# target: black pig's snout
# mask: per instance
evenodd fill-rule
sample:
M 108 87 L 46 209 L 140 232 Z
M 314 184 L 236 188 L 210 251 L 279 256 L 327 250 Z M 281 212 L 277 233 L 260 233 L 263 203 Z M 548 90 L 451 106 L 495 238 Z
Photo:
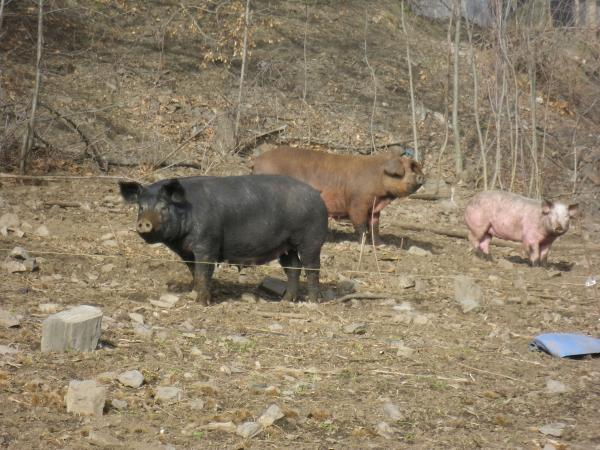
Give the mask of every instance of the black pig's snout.
M 137 224 L 137 229 L 138 233 L 142 234 L 149 233 L 153 231 L 153 225 L 151 221 L 147 219 L 140 219 Z
M 152 233 L 157 231 L 160 226 L 160 221 L 156 214 L 147 214 L 147 213 L 138 218 L 137 225 L 137 232 L 143 235 Z

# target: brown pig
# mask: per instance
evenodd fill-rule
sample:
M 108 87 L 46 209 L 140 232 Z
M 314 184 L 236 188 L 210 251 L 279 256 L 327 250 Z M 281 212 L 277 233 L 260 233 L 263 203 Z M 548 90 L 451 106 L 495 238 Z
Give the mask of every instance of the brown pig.
M 306 183 L 320 191 L 330 217 L 337 219 L 349 218 L 361 237 L 364 232 L 372 231 L 372 238 L 376 244 L 380 242 L 379 231 L 379 217 L 382 209 L 396 198 L 408 196 L 413 193 L 424 183 L 425 179 L 419 163 L 407 157 L 400 157 L 389 154 L 380 154 L 367 156 L 357 155 L 339 155 L 318 151 L 282 146 L 264 153 L 255 159 L 253 166 L 253 174 L 277 174 L 290 176 Z

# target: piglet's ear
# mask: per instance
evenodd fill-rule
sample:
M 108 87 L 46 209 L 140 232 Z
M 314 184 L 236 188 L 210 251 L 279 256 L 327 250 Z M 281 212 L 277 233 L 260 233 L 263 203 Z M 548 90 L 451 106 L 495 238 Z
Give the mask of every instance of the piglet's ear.
M 401 160 L 399 158 L 395 158 L 387 161 L 384 166 L 384 173 L 391 176 L 396 177 L 403 177 L 405 173 L 404 167 Z
M 161 189 L 169 200 L 175 203 L 185 203 L 186 199 L 185 191 L 183 187 L 177 179 L 173 179 L 163 185 Z
M 549 214 L 553 206 L 553 204 L 550 200 L 544 199 L 542 201 L 542 214 L 546 215 Z
M 135 182 L 131 182 L 119 181 L 119 185 L 121 194 L 123 198 L 126 202 L 133 203 L 137 202 L 140 192 L 143 188 L 139 183 Z
M 572 204 L 568 206 L 569 214 L 570 217 L 574 217 L 577 214 L 578 210 L 578 204 Z

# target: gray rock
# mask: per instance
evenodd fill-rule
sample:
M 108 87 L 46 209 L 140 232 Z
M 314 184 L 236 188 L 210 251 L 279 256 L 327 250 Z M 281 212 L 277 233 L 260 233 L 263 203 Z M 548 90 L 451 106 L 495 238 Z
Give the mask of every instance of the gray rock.
M 26 260 L 30 258 L 30 255 L 23 247 L 17 246 L 13 248 L 9 254 L 10 257 L 13 258 L 21 260 Z
M 87 438 L 90 443 L 96 446 L 103 448 L 118 448 L 123 446 L 124 444 L 120 441 L 106 432 L 93 430 L 94 431 L 90 431 Z
M 237 429 L 236 425 L 232 422 L 231 421 L 227 422 L 211 422 L 206 425 L 207 430 L 218 431 L 222 431 L 228 433 L 235 433 Z
M 245 293 L 242 294 L 240 299 L 242 302 L 249 303 L 256 303 L 257 301 L 257 299 L 255 295 L 254 294 L 245 292 Z
M 120 373 L 118 377 L 118 381 L 125 386 L 135 388 L 139 388 L 144 381 L 144 377 L 142 373 L 138 370 L 131 370 Z
M 119 399 L 112 399 L 111 402 L 112 406 L 116 409 L 119 410 L 123 410 L 127 408 L 129 406 L 128 405 L 127 401 Z
M 501 258 L 500 260 L 499 258 L 497 264 L 500 269 L 507 270 L 512 270 L 514 267 L 513 263 L 505 259 Z
M 398 421 L 402 420 L 403 416 L 398 407 L 394 404 L 390 402 L 386 402 L 383 406 L 384 413 L 393 421 Z
M 343 332 L 349 334 L 365 334 L 367 330 L 367 327 L 365 323 L 353 323 L 343 327 Z
M 85 381 L 71 380 L 65 398 L 67 412 L 83 415 L 102 416 L 106 398 L 106 388 L 93 380 L 83 380 Z
M 173 386 L 160 386 L 156 388 L 155 395 L 155 400 L 165 403 L 172 403 L 180 401 L 183 397 L 183 393 L 181 389 L 177 387 Z
M 271 295 L 279 296 L 280 297 L 284 295 L 288 284 L 284 281 L 276 278 L 270 277 L 265 277 L 259 286 L 263 291 Z
M 262 426 L 258 423 L 249 421 L 241 424 L 236 428 L 236 434 L 244 438 L 251 438 L 255 436 L 262 431 Z
M 543 426 L 539 428 L 539 430 L 542 434 L 551 436 L 556 437 L 561 437 L 565 428 L 566 424 L 561 422 L 554 422 L 556 423 L 551 423 Z
M 546 381 L 546 392 L 550 394 L 559 394 L 568 392 L 569 390 L 565 384 L 557 380 L 553 380 L 551 379 Z
M 42 237 L 46 237 L 50 236 L 50 232 L 46 225 L 40 225 L 33 233 L 37 236 Z
M 283 330 L 284 327 L 280 324 L 275 322 L 268 325 L 268 329 L 271 331 L 275 332 Z
M 252 341 L 249 339 L 243 336 L 239 335 L 230 335 L 225 338 L 225 340 L 239 345 L 246 345 L 251 343 Z
M 394 436 L 394 429 L 391 427 L 385 422 L 379 422 L 375 428 L 375 432 L 380 436 L 384 438 L 389 440 L 393 438 Z
M 168 309 L 172 308 L 179 300 L 179 296 L 170 293 L 162 294 L 159 300 L 151 300 L 150 303 L 155 306 Z
M 482 290 L 475 282 L 472 278 L 465 276 L 456 276 L 454 283 L 455 299 L 461 306 L 463 313 L 467 313 L 478 308 L 483 297 Z
M 198 398 L 199 399 L 196 399 L 190 400 L 189 405 L 192 410 L 197 410 L 195 411 L 202 410 L 204 407 L 204 402 L 203 400 Z
M 263 413 L 258 419 L 258 423 L 264 428 L 266 428 L 270 426 L 278 420 L 284 417 L 284 414 L 277 404 L 271 404 Z
M 396 279 L 396 284 L 398 288 L 402 289 L 406 289 L 410 288 L 415 287 L 416 284 L 415 279 L 409 276 L 405 275 L 399 275 Z
M 143 324 L 144 322 L 144 316 L 138 313 L 129 313 L 128 315 L 130 319 L 134 322 L 139 324 Z
M 111 272 L 114 268 L 115 267 L 114 264 L 109 263 L 104 265 L 103 265 L 100 269 L 102 273 L 107 273 Z
M 153 336 L 154 331 L 152 327 L 144 324 L 138 323 L 133 323 L 133 331 L 135 336 L 141 339 L 147 340 L 151 340 Z
M 407 301 L 405 301 L 400 304 L 396 305 L 393 306 L 393 310 L 396 311 L 404 312 L 413 310 L 413 307 L 411 303 Z
M 87 305 L 82 305 L 50 316 L 45 319 L 42 324 L 42 335 L 41 348 L 42 352 L 59 351 L 93 351 L 97 346 L 101 331 L 102 311 L 98 308 Z
M 38 309 L 41 313 L 46 314 L 53 314 L 57 312 L 60 306 L 59 304 L 53 303 L 43 303 L 38 305 Z
M 20 351 L 12 347 L 5 345 L 0 345 L 0 355 L 12 354 L 16 354 Z
M 0 217 L 0 228 L 5 228 L 9 230 L 13 231 L 19 227 L 19 223 L 20 223 L 19 219 L 17 215 L 12 213 L 6 213 L 1 216 Z
M 19 327 L 20 323 L 20 317 L 5 310 L 0 309 L 0 326 L 8 328 L 17 327 Z
M 418 256 L 431 256 L 432 254 L 430 251 L 416 246 L 412 246 L 408 249 L 408 253 L 411 254 Z
M 337 292 L 338 296 L 341 296 L 353 293 L 356 291 L 356 287 L 357 285 L 356 281 L 348 278 L 343 277 L 337 284 Z

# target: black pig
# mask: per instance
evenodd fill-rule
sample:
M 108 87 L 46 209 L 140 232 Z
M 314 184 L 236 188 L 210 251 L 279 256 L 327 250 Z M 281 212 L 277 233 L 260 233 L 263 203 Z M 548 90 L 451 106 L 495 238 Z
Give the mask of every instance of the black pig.
M 210 305 L 210 282 L 216 263 L 225 261 L 236 264 L 262 264 L 278 258 L 288 277 L 288 284 L 284 299 L 293 301 L 297 298 L 301 267 L 304 267 L 307 276 L 309 301 L 317 301 L 321 249 L 327 234 L 327 211 L 318 191 L 303 183 L 285 176 L 262 175 L 258 176 L 198 177 L 167 179 L 145 186 L 135 182 L 119 182 L 121 194 L 127 202 L 137 203 L 139 207 L 137 226 L 138 233 L 147 243 L 163 243 L 180 256 L 187 264 L 193 276 L 193 288 L 197 291 L 199 303 Z

